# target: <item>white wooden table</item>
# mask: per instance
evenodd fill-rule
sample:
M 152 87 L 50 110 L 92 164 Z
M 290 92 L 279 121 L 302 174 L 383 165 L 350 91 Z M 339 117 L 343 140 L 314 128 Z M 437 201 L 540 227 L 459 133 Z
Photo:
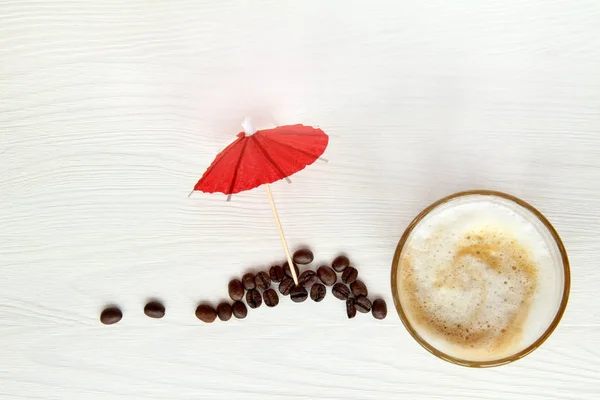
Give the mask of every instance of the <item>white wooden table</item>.
M 282 1 L 0 0 L 0 399 L 41 399 L 414 399 L 593 399 L 600 390 L 600 199 L 600 1 L 541 1 Z M 513 365 L 487 370 L 466 369 L 440 361 L 421 348 L 404 329 L 393 308 L 389 282 L 391 257 L 405 226 L 421 209 L 441 196 L 474 187 L 507 191 L 532 203 L 548 216 L 563 237 L 572 265 L 572 296 L 562 323 L 542 348 Z M 205 325 L 193 316 L 198 301 L 224 299 L 229 278 L 284 258 L 263 189 L 245 193 L 226 203 L 223 196 L 187 195 L 213 157 L 233 139 L 244 116 L 252 116 L 258 128 L 297 122 L 319 126 L 329 134 L 328 164 L 318 163 L 273 188 L 291 246 L 310 245 L 319 261 L 328 262 L 340 251 L 348 252 L 372 292 L 386 298 L 390 313 L 381 323 L 366 315 L 347 321 L 343 304 L 329 294 L 323 303 L 295 304 L 285 298 L 277 308 L 252 310 L 246 320 Z M 110 327 L 98 323 L 99 311 L 110 302 L 123 308 L 124 320 Z M 168 310 L 164 320 L 151 320 L 141 312 L 146 299 L 162 298 Z

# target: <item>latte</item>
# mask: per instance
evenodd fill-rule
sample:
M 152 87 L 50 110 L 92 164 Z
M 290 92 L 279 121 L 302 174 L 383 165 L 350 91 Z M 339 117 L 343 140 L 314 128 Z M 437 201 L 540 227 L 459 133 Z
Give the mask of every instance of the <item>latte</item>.
M 434 348 L 454 358 L 482 362 L 501 359 L 513 355 L 534 343 L 548 329 L 560 306 L 564 285 L 564 274 L 560 251 L 548 229 L 531 211 L 508 199 L 498 196 L 473 194 L 454 198 L 437 206 L 418 222 L 406 239 L 398 260 L 397 294 L 406 318 L 417 334 Z

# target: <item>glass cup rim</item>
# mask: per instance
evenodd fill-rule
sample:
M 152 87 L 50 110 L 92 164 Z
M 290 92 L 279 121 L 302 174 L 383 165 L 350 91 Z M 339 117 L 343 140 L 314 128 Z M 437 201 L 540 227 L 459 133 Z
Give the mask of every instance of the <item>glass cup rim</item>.
M 546 217 L 530 204 L 521 199 L 506 193 L 490 190 L 469 190 L 455 193 L 437 200 L 422 211 L 414 218 L 405 230 L 399 241 L 392 261 L 391 280 L 392 294 L 396 310 L 404 326 L 415 340 L 425 349 L 437 357 L 448 362 L 466 367 L 483 368 L 503 365 L 513 362 L 526 356 L 542 345 L 557 327 L 565 311 L 568 302 L 570 290 L 570 266 L 566 250 L 558 233 Z M 542 335 L 528 347 L 510 356 L 495 360 L 483 361 L 472 361 L 451 356 L 437 349 L 420 336 L 407 318 L 400 301 L 398 293 L 397 279 L 400 256 L 406 241 L 414 229 L 428 214 L 439 206 L 457 198 L 471 195 L 495 196 L 511 201 L 528 210 L 548 229 L 559 250 L 563 265 L 564 275 L 563 293 L 560 305 L 552 321 Z

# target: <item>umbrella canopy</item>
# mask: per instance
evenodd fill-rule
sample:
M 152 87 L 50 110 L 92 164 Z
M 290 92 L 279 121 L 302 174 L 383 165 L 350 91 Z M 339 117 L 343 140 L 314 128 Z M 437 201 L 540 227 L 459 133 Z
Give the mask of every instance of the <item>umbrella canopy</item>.
M 320 129 L 299 124 L 283 126 L 252 132 L 240 132 L 236 140 L 224 149 L 214 160 L 195 186 L 194 190 L 210 193 L 223 193 L 229 195 L 252 189 L 264 184 L 269 184 L 288 177 L 310 165 L 322 155 L 328 144 L 328 136 Z

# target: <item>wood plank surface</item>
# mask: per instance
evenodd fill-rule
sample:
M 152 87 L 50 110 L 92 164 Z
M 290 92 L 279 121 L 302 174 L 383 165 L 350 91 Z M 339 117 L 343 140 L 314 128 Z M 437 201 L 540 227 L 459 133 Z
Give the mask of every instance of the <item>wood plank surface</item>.
M 311 1 L 0 0 L 0 398 L 13 400 L 96 399 L 448 399 L 594 399 L 600 391 L 600 29 L 600 2 L 592 0 L 422 1 Z M 552 221 L 565 242 L 572 265 L 572 295 L 563 321 L 543 347 L 513 365 L 485 370 L 463 368 L 435 359 L 412 339 L 394 312 L 389 281 L 391 257 L 404 228 L 421 209 L 442 196 L 475 187 L 506 191 L 532 203 Z M 347 251 L 371 292 L 386 299 L 390 313 L 384 322 L 362 315 L 348 322 L 343 304 L 329 294 L 322 303 L 281 301 L 277 308 L 251 310 L 246 320 L 204 325 L 193 316 L 198 301 L 226 299 L 228 279 L 285 259 L 264 190 L 235 195 L 229 204 L 222 196 L 186 195 L 216 154 L 234 138 L 245 115 L 253 118 L 257 128 L 297 122 L 322 127 L 331 137 L 327 158 L 272 188 L 291 248 L 310 245 L 319 264 Z M 98 323 L 99 311 L 110 302 L 123 308 L 124 320 L 109 328 Z M 146 300 L 156 297 L 165 301 L 167 317 L 151 321 L 141 312 Z

